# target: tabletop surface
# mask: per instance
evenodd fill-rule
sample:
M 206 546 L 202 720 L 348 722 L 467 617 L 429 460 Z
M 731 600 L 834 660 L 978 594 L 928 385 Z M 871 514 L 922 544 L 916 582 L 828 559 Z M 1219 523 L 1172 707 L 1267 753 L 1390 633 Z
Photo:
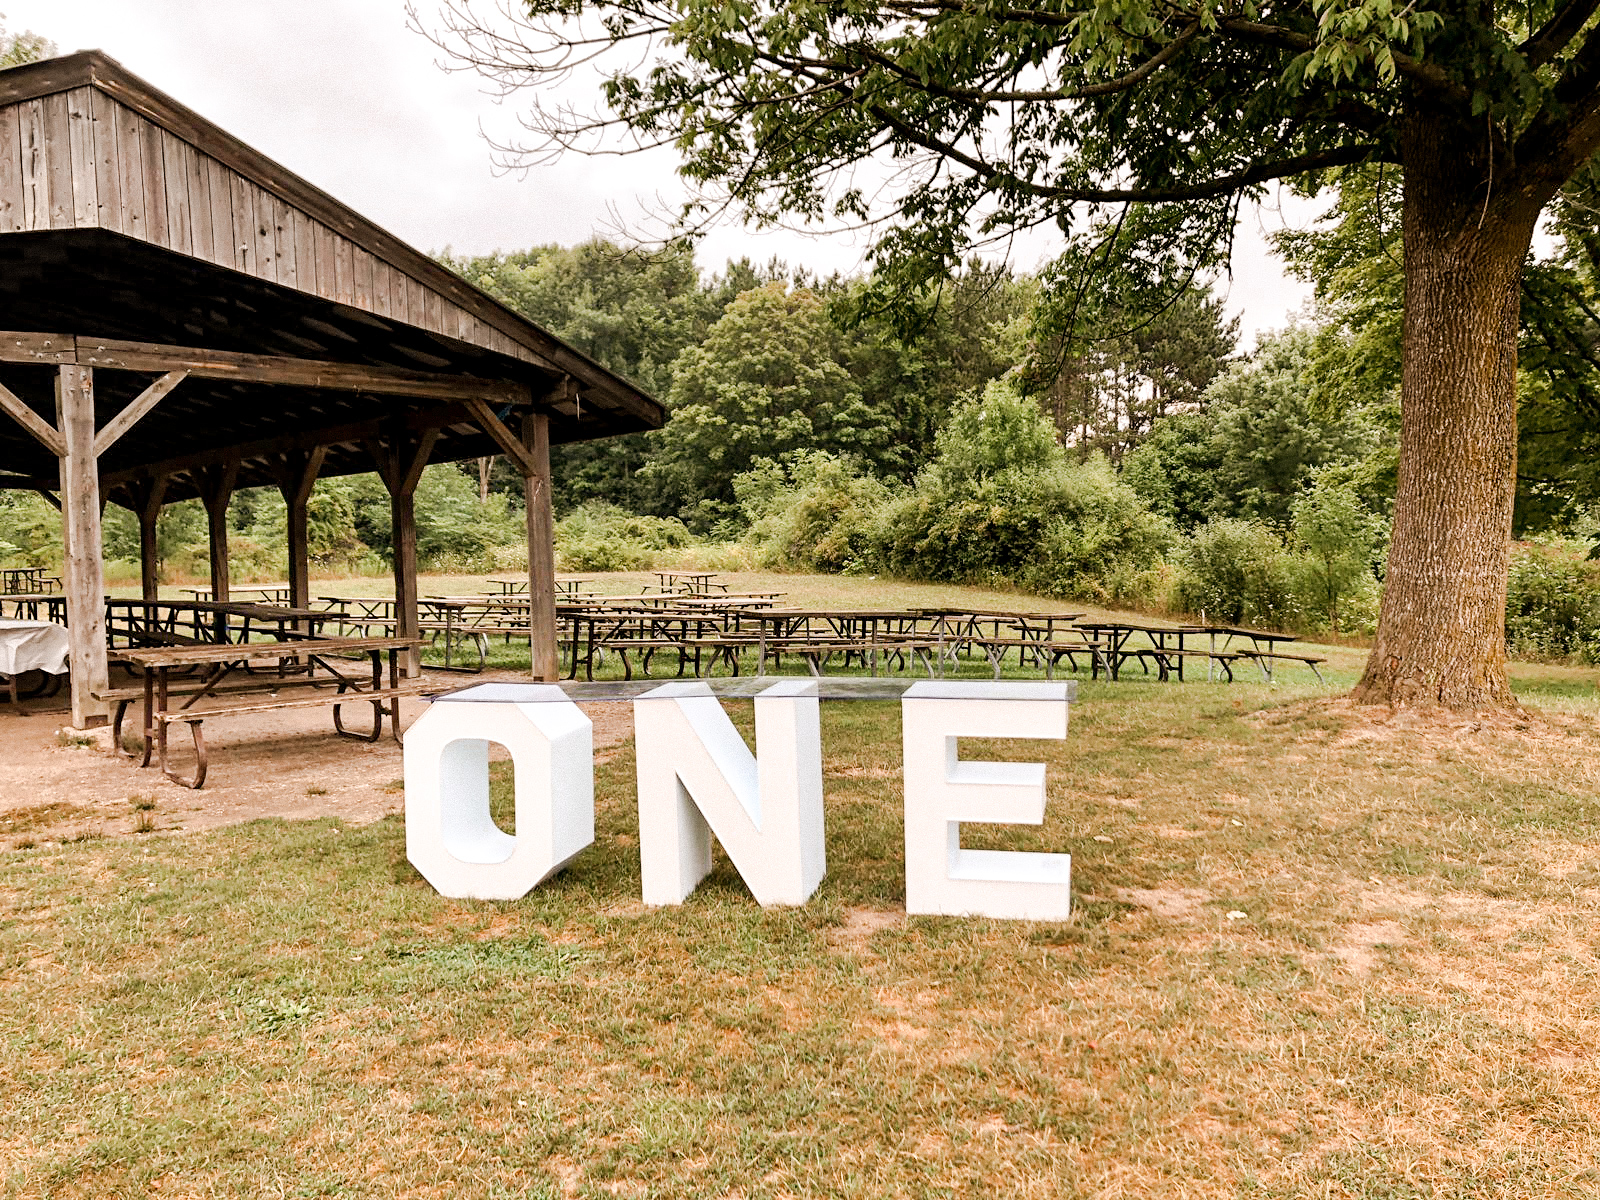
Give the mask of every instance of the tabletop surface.
M 326 610 L 298 609 L 252 601 L 218 601 L 194 600 L 186 601 L 109 598 L 108 605 L 132 608 L 166 608 L 176 611 L 244 616 L 260 620 L 326 620 L 335 615 Z
M 365 652 L 407 648 L 422 645 L 422 638 L 323 638 L 294 641 L 146 648 L 114 649 L 107 655 L 111 661 L 125 662 L 147 667 L 191 666 L 250 660 L 277 660 L 358 651 Z

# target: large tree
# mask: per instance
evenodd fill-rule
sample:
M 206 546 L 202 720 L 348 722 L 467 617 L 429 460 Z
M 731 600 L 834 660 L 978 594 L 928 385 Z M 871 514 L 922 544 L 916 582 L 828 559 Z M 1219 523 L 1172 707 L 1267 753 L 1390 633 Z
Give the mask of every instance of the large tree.
M 1276 179 L 1315 189 L 1321 172 L 1361 163 L 1394 167 L 1402 178 L 1405 298 L 1401 460 L 1389 570 L 1378 634 L 1358 699 L 1471 707 L 1510 703 L 1502 623 L 1515 470 L 1518 301 L 1523 264 L 1539 214 L 1600 146 L 1600 0 L 1534 0 L 1516 7 L 1458 0 L 1102 0 L 849 0 L 525 0 L 517 28 L 475 21 L 470 0 L 447 0 L 445 40 L 464 58 L 509 86 L 564 77 L 581 63 L 603 63 L 602 107 L 589 115 L 562 103 L 538 107 L 530 123 L 544 140 L 534 151 L 602 145 L 619 129 L 633 146 L 674 146 L 685 177 L 701 187 L 686 220 L 730 207 L 748 220 L 879 220 L 880 276 L 920 285 L 956 264 L 976 239 L 1054 222 L 1068 246 L 1050 280 L 1068 300 L 1108 281 L 1123 295 L 1179 282 L 1226 256 L 1239 201 Z

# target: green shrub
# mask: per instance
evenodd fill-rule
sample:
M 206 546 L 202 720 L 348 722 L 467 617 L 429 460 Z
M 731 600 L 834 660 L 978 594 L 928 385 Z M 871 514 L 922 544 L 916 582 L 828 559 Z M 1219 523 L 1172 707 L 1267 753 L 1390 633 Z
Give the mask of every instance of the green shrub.
M 1365 507 L 1353 486 L 1324 475 L 1311 489 L 1292 500 L 1291 509 L 1296 556 L 1297 589 L 1306 621 L 1314 628 L 1329 628 L 1334 632 L 1370 629 L 1376 618 L 1378 590 L 1373 568 L 1380 558 L 1380 545 L 1384 534 L 1383 521 Z
M 1600 661 L 1600 565 L 1586 561 L 1566 546 L 1554 543 L 1526 543 L 1515 548 L 1509 570 L 1506 627 L 1508 652 L 1517 657 L 1541 659 L 1574 658 L 1587 662 Z
M 1241 622 L 1277 628 L 1293 627 L 1300 613 L 1295 586 L 1296 565 L 1278 537 L 1260 522 L 1223 518 L 1198 527 L 1181 552 L 1169 603 L 1178 611 L 1205 615 L 1208 621 Z
M 31 493 L 7 490 L 0 492 L 0 554 L 0 562 L 14 566 L 59 567 L 61 560 L 61 514 L 42 497 Z
M 746 538 L 761 565 L 793 570 L 841 573 L 866 569 L 871 548 L 873 522 L 890 493 L 884 483 L 864 473 L 853 463 L 819 451 L 796 456 L 785 468 L 767 459 L 734 480 L 734 488 L 750 525 Z
M 685 525 L 677 519 L 633 515 L 605 503 L 591 502 L 572 511 L 556 525 L 556 554 L 560 569 L 575 571 L 623 571 L 648 569 L 656 565 L 663 552 L 688 546 L 695 540 Z
M 1150 513 L 1139 498 L 1115 480 L 1102 461 L 1081 465 L 1058 463 L 1042 471 L 1006 470 L 978 479 L 933 474 L 883 507 L 874 529 L 873 563 L 881 570 L 913 578 L 1016 586 L 1048 595 L 1103 601 L 1125 600 L 1149 586 L 1148 576 L 1173 537 L 1169 524 Z

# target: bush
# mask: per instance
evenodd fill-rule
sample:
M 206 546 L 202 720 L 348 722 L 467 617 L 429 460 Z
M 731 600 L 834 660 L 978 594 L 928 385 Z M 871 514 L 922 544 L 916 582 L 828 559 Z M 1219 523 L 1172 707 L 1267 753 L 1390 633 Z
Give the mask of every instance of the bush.
M 574 510 L 556 524 L 556 554 L 560 569 L 575 571 L 621 571 L 649 569 L 657 564 L 663 552 L 689 546 L 694 540 L 684 523 L 676 519 L 632 515 L 605 503 L 591 502 Z
M 1150 575 L 1173 536 L 1170 526 L 1155 515 L 1098 460 L 1081 466 L 1061 462 L 1042 472 L 1007 470 L 977 480 L 935 476 L 884 506 L 875 528 L 873 561 L 881 570 L 914 578 L 1015 586 L 1050 595 L 1099 601 L 1128 600 L 1149 586 Z
M 1300 614 L 1296 597 L 1294 561 L 1276 535 L 1260 522 L 1223 518 L 1198 527 L 1181 553 L 1170 601 L 1174 609 L 1194 614 L 1204 614 L 1208 621 L 1243 622 L 1275 628 L 1291 628 Z
M 1587 662 L 1600 661 L 1600 566 L 1584 560 L 1567 547 L 1557 543 L 1528 543 L 1515 548 L 1509 572 L 1506 629 L 1508 652 L 1517 657 L 1541 659 L 1574 658 Z
M 746 538 L 761 565 L 793 570 L 841 573 L 866 569 L 871 547 L 873 522 L 890 493 L 884 483 L 862 472 L 854 463 L 820 452 L 798 455 L 786 468 L 768 460 L 735 479 L 734 488 L 750 525 Z
M 1172 527 L 1115 477 L 1102 459 L 1074 465 L 1056 440 L 1054 427 L 1035 404 L 1001 381 L 989 384 L 982 397 L 960 405 L 938 437 L 938 456 L 910 490 L 882 503 L 872 529 L 871 561 L 877 569 L 914 578 L 1014 586 L 1050 595 L 1107 602 L 1132 600 L 1150 589 L 1159 558 L 1173 539 Z
M 1380 546 L 1384 533 L 1382 521 L 1366 509 L 1354 487 L 1325 475 L 1308 491 L 1295 498 L 1291 506 L 1294 540 L 1299 551 L 1296 562 L 1301 608 L 1307 620 L 1317 628 L 1329 628 L 1334 632 L 1369 629 L 1376 620 L 1378 589 L 1373 569 L 1380 557 Z

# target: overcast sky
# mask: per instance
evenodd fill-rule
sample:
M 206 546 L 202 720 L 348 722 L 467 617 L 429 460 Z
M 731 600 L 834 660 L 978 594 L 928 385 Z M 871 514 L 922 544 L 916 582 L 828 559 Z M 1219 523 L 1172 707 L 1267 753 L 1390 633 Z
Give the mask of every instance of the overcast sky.
M 53 40 L 63 52 L 99 48 L 144 79 L 424 251 L 485 252 L 551 242 L 570 244 L 623 227 L 654 233 L 646 217 L 679 195 L 670 156 L 588 159 L 572 156 L 524 175 L 497 175 L 480 131 L 515 133 L 515 100 L 499 106 L 472 76 L 439 71 L 435 47 L 407 29 L 402 0 L 0 0 L 8 31 L 32 30 Z M 1291 201 L 1283 209 L 1252 212 L 1240 231 L 1228 304 L 1241 318 L 1246 348 L 1258 331 L 1281 327 L 1309 296 L 1308 288 L 1288 278 L 1266 250 L 1262 231 L 1310 218 L 1310 206 Z M 757 234 L 732 225 L 709 236 L 698 251 L 701 268 L 717 271 L 728 258 L 746 255 L 761 263 L 775 255 L 823 271 L 857 269 L 864 243 L 843 237 L 807 238 L 785 232 Z M 1031 243 L 1013 254 L 1014 266 L 1032 270 L 1049 251 L 1049 244 Z M 417 0 L 425 20 L 432 0 Z

